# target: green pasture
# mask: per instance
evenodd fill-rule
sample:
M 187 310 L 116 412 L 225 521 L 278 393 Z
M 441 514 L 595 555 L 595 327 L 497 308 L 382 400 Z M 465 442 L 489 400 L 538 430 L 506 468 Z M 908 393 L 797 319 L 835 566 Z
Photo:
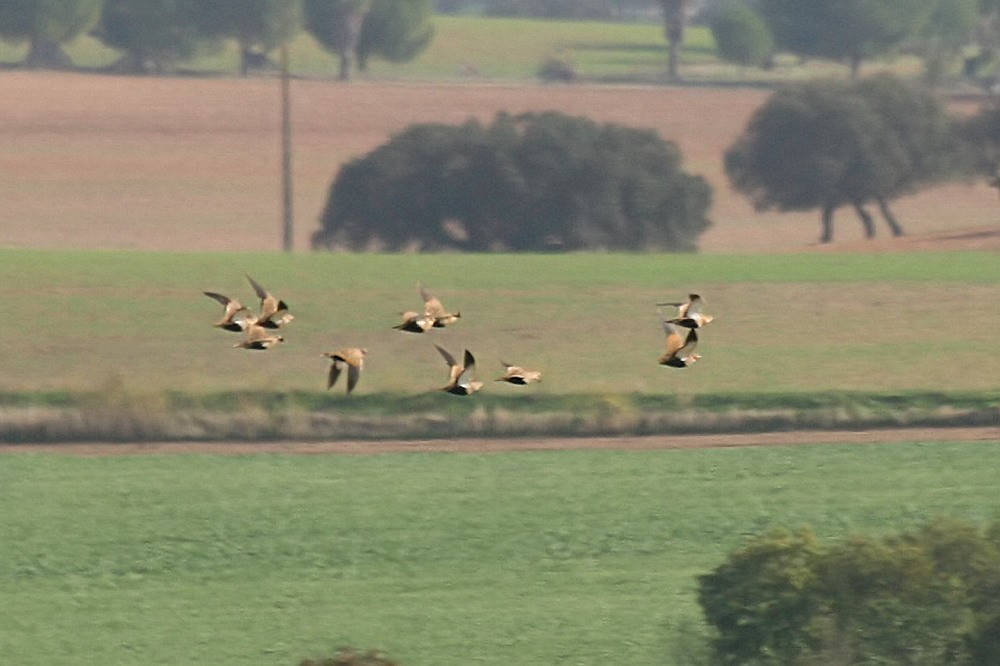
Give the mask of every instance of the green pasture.
M 499 454 L 394 454 L 373 456 L 187 455 L 80 458 L 55 453 L 6 455 L 0 468 L 0 591 L 6 619 L 0 633 L 4 662 L 24 666 L 53 664 L 251 664 L 292 666 L 307 657 L 329 656 L 341 645 L 382 648 L 403 664 L 696 664 L 705 631 L 695 597 L 696 577 L 714 567 L 748 536 L 774 526 L 812 525 L 824 540 L 852 533 L 881 534 L 909 529 L 939 514 L 983 524 L 997 518 L 1000 502 L 996 489 L 998 443 L 915 442 L 889 445 L 800 446 L 655 452 L 546 452 Z
M 1000 265 L 992 253 L 720 255 L 606 254 L 538 255 L 406 255 L 7 250 L 0 250 L 1 300 L 8 334 L 0 352 L 0 413 L 7 441 L 250 437 L 258 439 L 541 434 L 607 434 L 821 427 L 994 423 L 1000 401 L 1000 364 L 996 333 L 1000 328 Z M 223 308 L 200 292 L 211 289 L 257 306 L 243 273 L 249 273 L 287 302 L 296 319 L 282 330 L 286 343 L 266 353 L 233 348 L 240 335 L 211 328 Z M 655 302 L 683 298 L 688 292 L 700 292 L 715 320 L 701 332 L 698 364 L 681 370 L 657 365 L 665 341 Z M 455 326 L 418 335 L 393 330 L 401 311 L 422 307 L 416 284 L 421 283 L 463 316 Z M 369 351 L 365 372 L 353 396 L 324 389 L 329 362 L 320 353 L 345 346 L 365 346 Z M 437 392 L 447 379 L 447 367 L 432 344 L 437 343 L 457 355 L 469 348 L 486 387 L 470 399 Z M 543 383 L 521 388 L 495 382 L 502 360 L 543 371 Z M 226 414 L 225 423 L 204 420 Z
M 319 353 L 354 344 L 369 348 L 368 366 L 355 394 L 423 395 L 444 384 L 447 369 L 431 342 L 460 353 L 466 347 L 475 354 L 481 379 L 498 376 L 500 359 L 544 371 L 540 386 L 519 387 L 490 383 L 480 395 L 640 394 L 691 397 L 710 394 L 839 391 L 994 391 L 1000 388 L 1000 358 L 996 346 L 1000 320 L 1000 264 L 993 253 L 930 253 L 874 255 L 795 254 L 766 256 L 637 254 L 505 255 L 387 255 L 9 250 L 0 250 L 5 342 L 0 348 L 0 391 L 123 390 L 127 392 L 324 391 L 327 362 Z M 239 335 L 211 328 L 223 308 L 200 292 L 217 291 L 256 305 L 245 272 L 287 301 L 296 318 L 284 331 L 286 344 L 263 354 L 232 348 Z M 689 292 L 699 292 L 716 320 L 701 333 L 701 362 L 683 371 L 656 365 L 665 341 L 654 303 L 682 298 Z M 416 287 L 419 281 L 462 317 L 458 325 L 419 336 L 392 330 L 400 311 L 422 307 Z

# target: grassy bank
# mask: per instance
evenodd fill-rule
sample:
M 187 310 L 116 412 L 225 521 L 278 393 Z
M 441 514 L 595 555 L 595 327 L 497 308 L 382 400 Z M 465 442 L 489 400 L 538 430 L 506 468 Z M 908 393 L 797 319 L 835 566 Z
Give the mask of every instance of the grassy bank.
M 1000 426 L 1000 397 L 995 392 L 933 393 L 885 393 L 839 392 L 778 394 L 709 394 L 686 397 L 632 394 L 579 394 L 520 396 L 481 396 L 474 400 L 461 400 L 445 394 L 340 396 L 317 392 L 221 392 L 198 394 L 175 392 L 129 394 L 124 392 L 78 393 L 74 392 L 0 393 L 0 442 L 23 443 L 90 441 L 260 441 L 283 440 L 432 439 L 446 437 L 556 437 L 751 432 L 803 429 L 863 429 L 897 427 Z

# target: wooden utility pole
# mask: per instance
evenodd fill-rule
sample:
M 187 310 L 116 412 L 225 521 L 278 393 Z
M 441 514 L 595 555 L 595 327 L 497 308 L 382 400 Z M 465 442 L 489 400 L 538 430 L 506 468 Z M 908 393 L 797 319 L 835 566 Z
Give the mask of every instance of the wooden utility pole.
M 287 44 L 283 44 L 280 51 L 281 79 L 281 134 L 282 164 L 281 168 L 282 188 L 283 250 L 291 253 L 294 249 L 293 234 L 293 198 L 291 127 L 290 85 L 288 49 Z

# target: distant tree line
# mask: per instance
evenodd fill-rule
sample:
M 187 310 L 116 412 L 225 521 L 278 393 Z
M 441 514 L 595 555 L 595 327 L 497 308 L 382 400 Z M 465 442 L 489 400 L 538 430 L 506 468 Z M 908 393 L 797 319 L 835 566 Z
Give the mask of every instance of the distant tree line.
M 412 59 L 428 45 L 433 37 L 432 17 L 435 11 L 493 16 L 515 16 L 570 19 L 662 21 L 667 48 L 666 75 L 671 80 L 681 79 L 681 55 L 688 22 L 697 21 L 711 25 L 719 57 L 747 66 L 771 66 L 779 53 L 791 54 L 803 59 L 827 59 L 847 63 L 856 79 L 862 63 L 897 52 L 912 52 L 923 58 L 928 80 L 940 80 L 959 58 L 964 58 L 963 71 L 967 76 L 995 80 L 1000 39 L 1000 0 L 844 0 L 817 2 L 790 0 L 203 0 L 0 0 L 0 39 L 31 44 L 24 64 L 36 67 L 67 67 L 71 64 L 60 46 L 88 31 L 124 54 L 117 67 L 130 71 L 167 71 L 194 55 L 218 49 L 225 40 L 236 40 L 241 48 L 243 72 L 267 62 L 267 53 L 304 30 L 341 59 L 340 78 L 348 79 L 355 68 L 363 70 L 372 56 L 398 62 Z
M 803 2 L 799 0 L 712 0 L 701 16 L 711 26 L 720 56 L 730 61 L 749 66 L 771 66 L 777 53 L 789 53 L 804 59 L 825 59 L 847 63 L 855 80 L 864 62 L 894 53 L 907 52 L 919 55 L 924 60 L 927 79 L 938 81 L 952 64 L 970 48 L 977 52 L 975 67 L 981 69 L 992 63 L 994 51 L 1000 38 L 1000 3 L 995 0 L 842 0 L 835 2 Z
M 711 27 L 720 58 L 747 66 L 771 67 L 779 53 L 788 53 L 803 59 L 825 59 L 846 63 L 856 79 L 863 62 L 899 52 L 912 52 L 924 59 L 928 79 L 938 81 L 958 58 L 964 58 L 966 75 L 996 67 L 995 54 L 1000 46 L 1000 0 L 846 0 L 815 2 L 796 0 L 437 0 L 437 11 L 483 15 L 606 20 L 662 20 L 667 44 L 667 74 L 669 79 L 681 78 L 681 51 L 688 23 L 697 22 Z
M 0 0 L 0 40 L 29 43 L 25 65 L 34 67 L 65 68 L 71 65 L 61 46 L 89 31 L 122 55 L 115 68 L 128 72 L 165 72 L 195 55 L 219 50 L 226 40 L 235 40 L 241 49 L 241 72 L 269 64 L 268 53 L 305 30 L 325 48 L 340 57 L 340 79 L 348 79 L 355 67 L 363 70 L 372 57 L 397 62 L 412 59 L 431 43 L 433 0 Z

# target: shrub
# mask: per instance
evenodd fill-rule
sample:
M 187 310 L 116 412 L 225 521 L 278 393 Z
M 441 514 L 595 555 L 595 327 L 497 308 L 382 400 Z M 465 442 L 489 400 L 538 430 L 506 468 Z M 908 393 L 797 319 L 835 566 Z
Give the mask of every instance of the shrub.
M 579 75 L 575 67 L 566 60 L 554 57 L 547 57 L 538 68 L 537 75 L 542 81 L 551 82 L 559 82 L 572 83 L 579 80 Z
M 714 645 L 715 652 L 724 664 L 743 664 L 767 657 L 773 657 L 781 663 L 790 663 L 791 658 L 808 650 L 814 645 L 809 633 L 809 620 L 816 614 L 819 600 L 814 596 L 816 559 L 821 551 L 815 535 L 808 527 L 794 533 L 784 530 L 774 530 L 758 537 L 730 555 L 729 560 L 711 573 L 700 578 L 698 599 L 708 622 L 718 630 Z
M 757 537 L 731 555 L 725 563 L 699 580 L 699 600 L 708 622 L 718 631 L 713 647 L 721 664 L 799 663 L 853 663 L 927 665 L 1000 663 L 1000 641 L 996 638 L 1000 620 L 1000 523 L 985 532 L 959 520 L 937 519 L 915 531 L 879 539 L 855 535 L 824 548 L 807 527 L 794 534 L 779 529 Z
M 721 9 L 711 20 L 711 29 L 720 57 L 724 60 L 746 66 L 766 66 L 771 62 L 775 46 L 773 37 L 764 19 L 746 4 L 730 4 Z

